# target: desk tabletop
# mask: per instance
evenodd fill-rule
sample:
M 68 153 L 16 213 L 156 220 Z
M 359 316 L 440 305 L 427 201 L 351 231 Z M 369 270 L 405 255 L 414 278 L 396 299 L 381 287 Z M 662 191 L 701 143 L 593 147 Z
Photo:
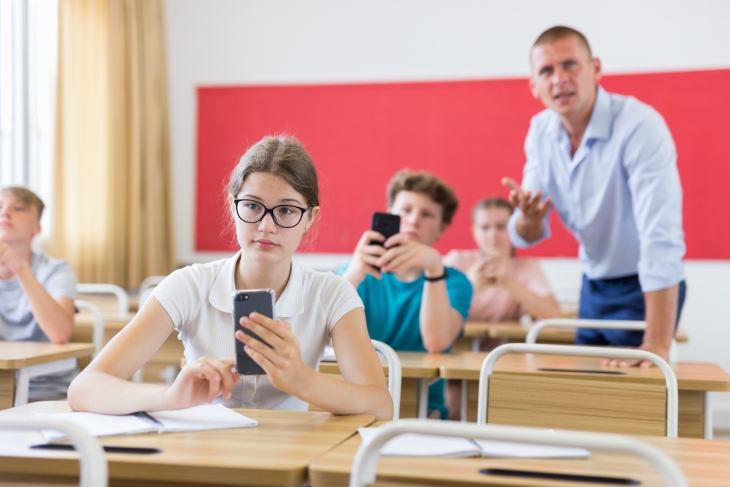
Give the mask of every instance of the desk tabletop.
M 494 373 L 523 374 L 541 373 L 548 377 L 559 377 L 569 375 L 610 381 L 614 380 L 623 381 L 627 380 L 636 382 L 664 380 L 662 372 L 656 367 L 644 368 L 640 367 L 616 368 L 602 365 L 600 358 L 518 354 L 507 354 L 500 358 L 495 365 Z M 679 362 L 672 367 L 677 377 L 679 390 L 706 391 L 730 391 L 730 375 L 717 365 L 712 363 L 692 362 Z M 440 369 L 440 377 L 455 379 L 478 380 L 482 363 L 489 352 L 463 352 L 442 365 Z M 608 373 L 591 373 L 571 372 L 576 370 L 583 371 L 588 370 Z M 537 369 L 563 369 L 559 371 L 541 371 Z M 610 372 L 624 372 L 625 374 L 615 375 Z
M 403 378 L 435 378 L 439 376 L 439 369 L 443 364 L 447 364 L 456 358 L 454 354 L 427 353 L 425 352 L 412 352 L 396 351 L 401 362 Z M 336 362 L 321 362 L 319 368 L 320 372 L 331 374 L 340 374 L 339 368 Z M 387 374 L 387 367 L 383 358 L 382 361 Z
M 357 433 L 357 428 L 371 425 L 374 418 L 369 415 L 336 416 L 328 413 L 254 410 L 235 410 L 246 416 L 259 421 L 258 427 L 185 433 L 135 435 L 101 438 L 101 443 L 109 445 L 161 448 L 163 453 L 149 455 L 107 454 L 110 478 L 128 483 L 140 482 L 147 486 L 162 483 L 166 485 L 180 484 L 189 485 L 300 485 L 307 482 L 307 467 L 315 459 Z M 43 451 L 41 461 L 34 450 L 35 458 L 16 456 L 0 458 L 0 473 L 15 474 L 68 476 L 78 474 L 78 463 L 75 453 Z M 61 412 L 69 410 L 66 402 L 47 402 L 31 404 L 6 411 L 2 414 L 27 415 L 34 411 Z
M 464 487 L 490 485 L 532 487 L 565 487 L 566 482 L 513 477 L 480 475 L 479 470 L 485 468 L 495 468 L 614 477 L 626 477 L 639 480 L 644 487 L 665 486 L 656 470 L 641 459 L 624 454 L 594 451 L 591 458 L 586 460 L 465 458 L 459 459 L 431 458 L 381 457 L 378 464 L 378 481 Z M 671 457 L 683 471 L 690 485 L 694 487 L 716 487 L 727 485 L 730 456 L 730 442 L 683 438 L 636 436 L 636 439 L 650 443 L 659 448 Z M 359 434 L 314 461 L 309 467 L 309 476 L 312 487 L 326 487 L 347 486 L 352 463 L 355 453 L 361 442 Z M 598 485 L 594 483 L 570 482 L 571 487 L 588 487 Z
M 518 322 L 485 322 L 471 321 L 466 323 L 464 333 L 464 337 L 475 338 L 503 338 L 511 342 L 524 342 L 531 327 L 523 325 Z M 538 335 L 538 342 L 574 344 L 575 340 L 576 328 L 559 327 L 547 327 Z M 687 343 L 689 339 L 686 333 L 681 329 L 677 331 L 675 338 L 678 343 Z
M 79 358 L 91 356 L 94 352 L 95 348 L 93 344 L 85 343 L 75 343 L 57 344 L 41 342 L 13 341 L 0 341 L 0 370 L 7 370 L 18 369 L 34 365 L 47 363 L 70 358 Z

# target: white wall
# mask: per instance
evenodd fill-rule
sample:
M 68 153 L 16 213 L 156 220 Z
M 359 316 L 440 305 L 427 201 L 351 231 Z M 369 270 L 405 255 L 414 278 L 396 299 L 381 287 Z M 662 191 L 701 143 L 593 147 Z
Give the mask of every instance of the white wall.
M 617 0 L 604 2 L 577 0 L 446 1 L 420 0 L 343 2 L 336 0 L 283 1 L 209 0 L 166 0 L 166 11 L 169 63 L 175 230 L 178 262 L 185 263 L 212 260 L 220 255 L 193 251 L 196 133 L 196 87 L 201 85 L 321 83 L 426 80 L 449 80 L 528 76 L 528 51 L 535 37 L 546 28 L 559 23 L 576 27 L 587 36 L 596 55 L 601 56 L 606 73 L 617 73 L 716 68 L 730 68 L 730 2 L 723 0 Z M 730 355 L 722 353 L 730 344 L 730 261 L 687 261 L 688 296 L 681 324 L 690 336 L 690 343 L 679 348 L 681 360 L 712 361 L 730 372 Z M 576 291 L 580 281 L 580 268 L 575 260 L 545 258 L 542 262 L 550 280 L 558 288 Z M 730 393 L 714 397 L 716 421 L 730 430 Z M 316 267 L 335 268 L 343 256 L 306 256 Z

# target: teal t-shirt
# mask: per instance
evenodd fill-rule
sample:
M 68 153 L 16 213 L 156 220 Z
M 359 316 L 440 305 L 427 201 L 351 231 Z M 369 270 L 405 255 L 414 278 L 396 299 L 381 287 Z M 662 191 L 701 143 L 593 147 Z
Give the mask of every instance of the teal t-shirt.
M 420 330 L 420 310 L 425 282 L 423 275 L 411 282 L 402 282 L 392 274 L 384 274 L 382 279 L 377 279 L 369 274 L 356 290 L 363 301 L 370 338 L 384 342 L 397 351 L 413 351 L 426 352 Z M 448 267 L 446 282 L 451 307 L 467 318 L 473 290 L 470 282 L 464 274 L 455 268 Z M 448 418 L 448 410 L 445 405 L 443 380 L 439 380 L 429 388 L 429 410 L 439 409 L 444 419 Z M 343 274 L 347 267 L 346 265 L 339 273 Z

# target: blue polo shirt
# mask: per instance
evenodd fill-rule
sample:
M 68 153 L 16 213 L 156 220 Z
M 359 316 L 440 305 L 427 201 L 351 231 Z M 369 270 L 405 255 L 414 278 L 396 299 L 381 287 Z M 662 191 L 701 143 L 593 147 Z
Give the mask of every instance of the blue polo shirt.
M 397 351 L 411 351 L 426 352 L 420 330 L 420 311 L 424 286 L 426 282 L 423 275 L 411 282 L 401 282 L 395 275 L 387 273 L 379 280 L 369 274 L 356 290 L 363 301 L 368 329 L 371 339 L 382 341 Z M 467 320 L 473 289 L 471 283 L 463 273 L 453 267 L 447 267 L 446 285 L 451 306 Z M 440 409 L 443 419 L 448 418 L 448 410 L 445 405 L 443 380 L 439 380 L 429 388 L 429 410 Z M 340 276 L 346 270 L 346 266 L 340 272 Z

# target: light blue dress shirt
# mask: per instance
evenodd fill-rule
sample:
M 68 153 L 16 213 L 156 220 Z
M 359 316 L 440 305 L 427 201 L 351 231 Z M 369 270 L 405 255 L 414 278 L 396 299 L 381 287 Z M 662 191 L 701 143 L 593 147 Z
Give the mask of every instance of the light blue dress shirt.
M 682 222 L 682 192 L 676 162 L 676 150 L 669 130 L 661 115 L 651 107 L 631 97 L 608 93 L 599 87 L 593 112 L 580 145 L 572 158 L 569 136 L 556 112 L 547 109 L 534 116 L 525 142 L 526 163 L 523 176 L 522 187 L 533 192 L 539 189 L 553 198 L 553 204 L 564 224 L 580 242 L 579 257 L 588 279 L 606 279 L 637 274 L 643 292 L 668 288 L 684 279 L 682 260 L 685 250 Z M 513 215 L 508 226 L 512 242 L 516 247 L 528 247 L 550 236 L 548 215 L 545 220 L 545 234 L 538 241 L 530 243 L 521 238 L 515 230 L 515 220 L 519 213 L 518 209 Z

